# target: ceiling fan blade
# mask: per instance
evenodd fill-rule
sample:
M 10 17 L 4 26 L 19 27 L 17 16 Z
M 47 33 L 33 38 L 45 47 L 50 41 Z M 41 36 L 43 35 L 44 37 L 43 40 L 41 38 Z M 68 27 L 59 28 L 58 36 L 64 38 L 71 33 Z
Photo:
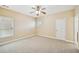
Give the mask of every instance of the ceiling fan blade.
M 41 13 L 46 14 L 46 12 L 42 11 L 41 12 Z
M 39 14 L 35 14 L 38 16 L 39 16 Z
M 30 12 L 31 14 L 35 12 Z
M 7 5 L 1 5 L 4 7 L 10 7 Z
M 37 8 L 37 11 L 39 11 L 41 7 L 41 6 L 38 5 L 36 8 Z
M 43 8 L 40 10 L 45 10 L 47 8 Z
M 32 9 L 35 9 L 33 6 Z

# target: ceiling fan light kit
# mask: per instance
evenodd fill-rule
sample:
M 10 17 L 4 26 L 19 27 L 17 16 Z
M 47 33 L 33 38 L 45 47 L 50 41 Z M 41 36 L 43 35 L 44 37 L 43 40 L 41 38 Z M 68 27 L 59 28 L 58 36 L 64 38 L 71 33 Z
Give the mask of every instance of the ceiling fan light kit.
M 46 15 L 44 14 L 46 14 L 45 9 L 47 8 L 42 8 L 42 6 L 36 5 L 37 6 L 33 6 L 32 8 L 34 11 L 29 13 L 32 13 L 30 14 L 35 13 L 36 15 L 37 16 L 38 16 L 42 14 Z

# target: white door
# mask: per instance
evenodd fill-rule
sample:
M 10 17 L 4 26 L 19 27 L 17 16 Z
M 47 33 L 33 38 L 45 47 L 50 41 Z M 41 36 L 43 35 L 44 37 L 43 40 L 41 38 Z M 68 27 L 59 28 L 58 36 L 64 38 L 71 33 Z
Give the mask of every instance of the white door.
M 64 18 L 62 19 L 60 19 L 56 20 L 56 38 L 63 40 L 67 39 L 66 38 L 66 19 Z

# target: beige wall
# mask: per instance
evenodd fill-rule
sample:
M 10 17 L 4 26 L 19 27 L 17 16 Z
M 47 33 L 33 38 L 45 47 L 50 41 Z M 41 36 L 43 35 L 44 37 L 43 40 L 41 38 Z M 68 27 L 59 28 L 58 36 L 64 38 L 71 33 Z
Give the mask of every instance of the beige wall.
M 45 16 L 44 17 L 40 17 L 38 20 L 38 27 L 37 31 L 38 35 L 47 37 L 52 38 L 56 37 L 56 27 L 55 29 L 56 25 L 56 22 L 54 22 L 58 19 L 61 19 L 65 17 L 67 18 L 66 25 L 67 23 L 66 28 L 66 35 L 67 33 L 66 39 L 69 41 L 73 41 L 73 22 L 74 10 L 69 10 L 71 11 L 67 11 L 54 14 Z M 41 21 L 42 24 L 40 24 Z
M 37 34 L 38 35 L 39 35 L 51 38 L 56 37 L 56 32 L 55 28 L 56 30 L 55 26 L 56 27 L 55 23 L 56 25 L 55 21 L 58 19 L 62 19 L 61 18 L 67 17 L 67 18 L 66 25 L 67 23 L 66 27 L 67 37 L 66 35 L 67 40 L 72 41 L 73 41 L 73 19 L 72 19 L 74 15 L 74 10 L 73 10 L 62 12 L 55 14 L 45 16 L 38 18 L 38 21 L 37 26 L 38 24 L 37 30 L 34 29 L 36 29 L 35 26 L 35 22 L 34 18 L 31 17 L 20 13 L 9 10 L 2 8 L 0 8 L 0 15 L 3 16 L 1 15 L 5 16 L 9 16 L 14 18 L 15 24 L 15 38 L 18 38 L 26 36 L 26 37 Z M 36 30 L 38 32 L 35 32 Z M 41 23 L 42 21 L 42 25 Z M 7 38 L 6 40 L 8 40 Z M 5 41 L 4 39 L 3 41 Z
M 79 6 L 77 6 L 75 10 L 75 15 L 78 16 L 78 28 L 75 29 L 78 29 L 78 35 L 77 39 L 74 39 L 78 41 L 77 46 L 79 50 Z M 76 36 L 77 32 L 76 34 L 73 36 Z
M 14 11 L 11 11 L 12 10 L 4 9 L 4 8 L 0 8 L 0 14 L 1 16 L 9 16 L 9 17 L 13 17 L 15 22 L 15 38 L 20 38 L 20 37 L 23 37 L 26 36 L 27 37 L 28 36 L 34 35 L 35 32 L 35 22 L 34 22 L 34 18 L 31 17 Z M 5 40 L 8 40 L 9 38 Z M 10 39 L 11 39 L 11 38 Z

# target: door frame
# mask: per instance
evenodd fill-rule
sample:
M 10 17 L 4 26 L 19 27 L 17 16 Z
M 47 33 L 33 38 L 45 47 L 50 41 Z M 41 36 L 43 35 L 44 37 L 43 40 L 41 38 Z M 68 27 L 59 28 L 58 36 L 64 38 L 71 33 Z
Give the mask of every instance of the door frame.
M 78 27 L 77 30 L 79 29 L 78 24 L 79 26 L 79 21 L 78 18 L 79 20 L 79 16 L 78 15 L 74 15 L 76 16 L 73 16 L 73 40 L 74 42 L 73 42 L 76 48 L 78 48 L 78 43 L 79 37 L 78 39 L 79 34 L 78 36 L 79 32 L 79 31 L 76 32 L 76 40 L 75 37 L 75 22 L 76 24 L 75 20 L 77 20 L 78 22 L 77 27 Z M 77 42 L 75 42 L 75 41 L 76 41 Z

